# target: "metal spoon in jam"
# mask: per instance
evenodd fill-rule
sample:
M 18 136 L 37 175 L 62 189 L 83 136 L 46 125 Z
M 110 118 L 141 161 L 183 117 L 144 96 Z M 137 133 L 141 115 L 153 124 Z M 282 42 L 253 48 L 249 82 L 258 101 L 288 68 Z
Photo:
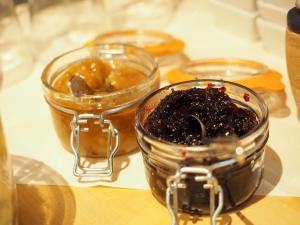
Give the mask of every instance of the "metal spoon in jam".
M 187 121 L 189 125 L 189 128 L 195 133 L 201 133 L 201 142 L 205 143 L 204 142 L 205 138 L 206 140 L 206 129 L 204 124 L 199 117 L 191 114 L 190 113 L 187 117 Z

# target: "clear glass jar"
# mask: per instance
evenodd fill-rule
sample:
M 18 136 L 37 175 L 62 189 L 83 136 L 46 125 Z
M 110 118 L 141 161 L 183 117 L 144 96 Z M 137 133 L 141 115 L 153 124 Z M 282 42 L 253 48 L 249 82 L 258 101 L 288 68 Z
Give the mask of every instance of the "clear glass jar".
M 180 2 L 181 1 L 167 0 L 140 0 L 136 1 L 130 0 L 113 0 L 115 1 L 108 0 L 104 0 L 105 6 L 109 16 L 108 18 L 111 20 L 111 26 L 118 29 L 127 28 L 144 28 L 151 29 L 159 27 L 165 27 L 172 19 Z
M 76 48 L 97 35 L 100 32 L 105 32 L 108 28 L 108 21 L 102 0 L 28 0 L 28 4 L 30 12 L 31 31 L 32 47 L 38 57 L 41 53 L 50 52 L 59 52 L 60 55 L 66 49 Z
M 189 213 L 202 214 L 210 213 L 214 225 L 216 217 L 221 211 L 229 210 L 238 206 L 244 202 L 254 194 L 260 183 L 263 175 L 265 146 L 268 138 L 268 108 L 260 97 L 253 91 L 245 87 L 235 83 L 217 80 L 195 80 L 193 81 L 183 82 L 165 87 L 156 91 L 146 98 L 137 110 L 136 119 L 136 127 L 138 143 L 143 155 L 146 174 L 153 194 L 159 201 L 167 205 L 173 219 L 173 224 L 177 224 L 177 210 Z M 150 135 L 148 131 L 144 128 L 145 121 L 149 114 L 153 111 L 163 98 L 172 92 L 172 90 L 184 90 L 196 87 L 199 88 L 206 88 L 210 82 L 215 87 L 225 87 L 227 93 L 238 106 L 246 108 L 256 113 L 259 123 L 257 127 L 249 133 L 244 136 L 230 139 L 219 139 L 211 140 L 209 144 L 205 144 L 200 146 L 189 146 L 176 144 L 162 140 Z M 249 95 L 250 100 L 246 102 L 244 98 L 245 94 Z
M 72 16 L 71 11 L 69 5 L 69 0 L 46 0 L 48 1 L 40 0 L 29 0 L 28 5 L 30 13 L 31 31 L 31 36 L 36 53 L 39 54 L 41 50 L 41 48 L 48 47 L 50 42 L 67 32 L 68 32 L 72 23 Z
M 108 16 L 105 11 L 104 6 L 103 0 L 68 0 L 71 13 L 72 13 L 72 22 L 70 30 L 68 35 L 71 41 L 79 46 L 83 43 L 87 41 L 96 36 L 99 32 L 103 32 L 108 30 L 109 26 Z
M 101 34 L 97 36 L 94 40 L 87 43 L 87 45 L 92 45 L 102 43 L 121 43 L 132 44 L 139 47 L 143 48 L 155 56 L 159 62 L 160 66 L 164 66 L 172 64 L 173 66 L 177 66 L 182 64 L 186 59 L 183 53 L 183 50 L 185 45 L 183 41 L 169 34 L 157 31 L 143 30 L 122 30 L 120 31 L 115 31 Z
M 241 59 L 223 58 L 217 58 L 215 59 L 211 59 L 193 60 L 188 62 L 180 67 L 171 70 L 166 73 L 167 80 L 171 83 L 175 83 L 197 79 L 219 79 L 231 81 L 243 85 L 256 91 L 264 100 L 268 105 L 271 115 L 282 115 L 283 109 L 287 109 L 286 102 L 286 95 L 284 91 L 285 87 L 282 81 L 282 77 L 280 73 L 269 68 L 264 64 L 254 61 Z
M 88 173 L 80 174 L 75 170 L 79 168 L 83 169 L 80 163 L 80 156 L 108 158 L 108 169 L 104 174 L 111 175 L 113 166 L 112 162 L 115 154 L 119 155 L 131 152 L 137 148 L 134 130 L 134 118 L 135 110 L 138 104 L 146 95 L 159 87 L 159 72 L 157 64 L 152 56 L 142 49 L 132 46 L 121 44 L 103 44 L 90 47 L 85 47 L 71 51 L 59 56 L 49 63 L 43 72 L 41 79 L 42 79 L 45 99 L 49 105 L 57 135 L 65 149 L 72 151 L 75 155 L 75 161 L 74 175 L 79 176 L 88 176 Z M 64 93 L 54 87 L 55 79 L 60 75 L 62 71 L 74 64 L 87 59 L 98 59 L 106 63 L 111 66 L 111 70 L 114 71 L 121 65 L 124 67 L 134 69 L 145 76 L 142 82 L 117 91 L 106 93 L 99 93 L 77 97 L 70 93 Z M 98 176 L 95 173 L 89 176 Z

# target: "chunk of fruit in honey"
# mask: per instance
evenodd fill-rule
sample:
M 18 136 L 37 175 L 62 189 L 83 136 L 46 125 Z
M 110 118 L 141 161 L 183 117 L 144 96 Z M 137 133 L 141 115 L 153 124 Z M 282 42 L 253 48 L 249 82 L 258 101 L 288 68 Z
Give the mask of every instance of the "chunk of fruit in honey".
M 72 64 L 60 74 L 59 74 L 57 78 L 54 82 L 54 88 L 65 93 L 70 93 L 70 82 L 73 77 L 79 77 L 84 80 L 88 87 L 94 91 L 108 91 L 105 80 L 106 80 L 107 76 L 111 73 L 111 69 L 110 65 L 103 61 L 98 59 L 86 59 Z M 79 80 L 76 78 L 77 82 Z M 84 82 L 80 81 L 82 85 L 82 83 Z
M 98 59 L 85 59 L 83 60 L 72 64 L 68 67 L 60 74 L 57 77 L 54 82 L 53 87 L 58 90 L 64 93 L 70 93 L 77 97 L 94 94 L 101 93 L 107 93 L 116 91 L 140 84 L 145 78 L 145 74 L 137 69 L 132 68 L 119 62 L 116 62 L 112 65 Z
M 142 82 L 145 78 L 145 75 L 139 71 L 125 66 L 120 66 L 115 70 L 111 72 L 107 78 L 106 83 L 108 85 L 109 85 L 112 91 L 120 90 L 126 88 L 130 87 Z
M 81 77 L 77 75 L 74 75 L 71 79 L 69 83 L 70 90 L 73 95 L 77 97 L 80 97 L 84 95 L 90 95 L 94 94 L 94 92 L 87 84 L 85 80 Z

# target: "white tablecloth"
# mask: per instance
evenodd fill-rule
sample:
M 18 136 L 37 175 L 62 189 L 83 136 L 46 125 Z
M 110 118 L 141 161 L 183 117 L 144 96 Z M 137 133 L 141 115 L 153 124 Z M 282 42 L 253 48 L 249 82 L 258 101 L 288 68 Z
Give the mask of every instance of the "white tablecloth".
M 73 163 L 73 156 L 62 148 L 54 131 L 48 107 L 43 98 L 40 77 L 43 69 L 47 62 L 56 54 L 69 48 L 68 43 L 62 40 L 49 44 L 48 48 L 43 51 L 37 62 L 31 75 L 21 82 L 3 91 L 1 98 L 2 118 L 6 134 L 8 148 L 12 156 L 17 183 L 27 183 L 61 185 L 86 186 L 100 185 L 131 188 L 148 188 L 143 169 L 142 159 L 140 153 L 119 157 L 116 164 L 116 173 L 112 179 L 100 180 L 81 180 L 74 177 L 72 173 Z M 300 196 L 300 168 L 299 164 L 300 152 L 300 123 L 296 115 L 296 108 L 289 85 L 284 58 L 277 58 L 268 54 L 263 50 L 261 42 L 249 42 L 234 37 L 219 30 L 213 26 L 211 13 L 205 1 L 184 1 L 172 22 L 163 30 L 171 33 L 186 41 L 186 54 L 193 59 L 219 57 L 231 57 L 251 59 L 260 61 L 281 72 L 286 86 L 287 102 L 288 108 L 281 117 L 270 117 L 270 135 L 266 157 L 265 176 L 262 184 L 257 193 L 262 194 Z

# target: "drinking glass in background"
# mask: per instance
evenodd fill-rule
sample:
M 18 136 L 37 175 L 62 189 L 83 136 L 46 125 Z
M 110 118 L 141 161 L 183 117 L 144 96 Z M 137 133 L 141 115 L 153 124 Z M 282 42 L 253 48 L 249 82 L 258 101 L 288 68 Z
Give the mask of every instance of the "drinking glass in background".
M 15 187 L 14 182 L 12 176 L 12 170 L 6 148 L 3 132 L 1 120 L 0 118 L 0 224 L 7 225 L 15 225 L 17 221 L 16 214 Z
M 32 35 L 31 37 L 34 44 L 35 50 L 40 50 L 44 47 L 48 46 L 51 41 L 56 38 L 64 34 L 69 30 L 71 25 L 72 17 L 71 11 L 69 7 L 69 0 L 28 0 L 30 13 L 31 23 L 31 31 Z
M 104 5 L 103 0 L 70 0 L 70 5 L 72 16 L 72 26 L 69 35 L 71 41 L 75 43 L 80 45 L 93 38 L 100 33 L 105 31 L 109 28 L 108 21 L 106 13 L 104 9 Z
M 37 53 L 43 49 L 50 46 L 53 42 L 61 44 L 56 47 L 66 51 L 80 46 L 85 42 L 93 38 L 99 33 L 107 29 L 106 21 L 106 17 L 104 14 L 104 9 L 102 0 L 28 0 L 30 12 L 32 31 L 32 39 Z
M 168 23 L 172 18 L 180 1 L 181 0 L 112 0 L 104 0 L 106 9 L 109 15 L 113 29 L 133 28 L 138 29 L 155 29 L 160 28 Z
M 2 86 L 6 87 L 14 84 L 23 79 L 30 74 L 32 68 L 33 62 L 33 57 L 18 21 L 12 0 L 0 0 L 0 66 L 3 76 L 1 79 L 1 82 L 3 78 L 3 82 Z

